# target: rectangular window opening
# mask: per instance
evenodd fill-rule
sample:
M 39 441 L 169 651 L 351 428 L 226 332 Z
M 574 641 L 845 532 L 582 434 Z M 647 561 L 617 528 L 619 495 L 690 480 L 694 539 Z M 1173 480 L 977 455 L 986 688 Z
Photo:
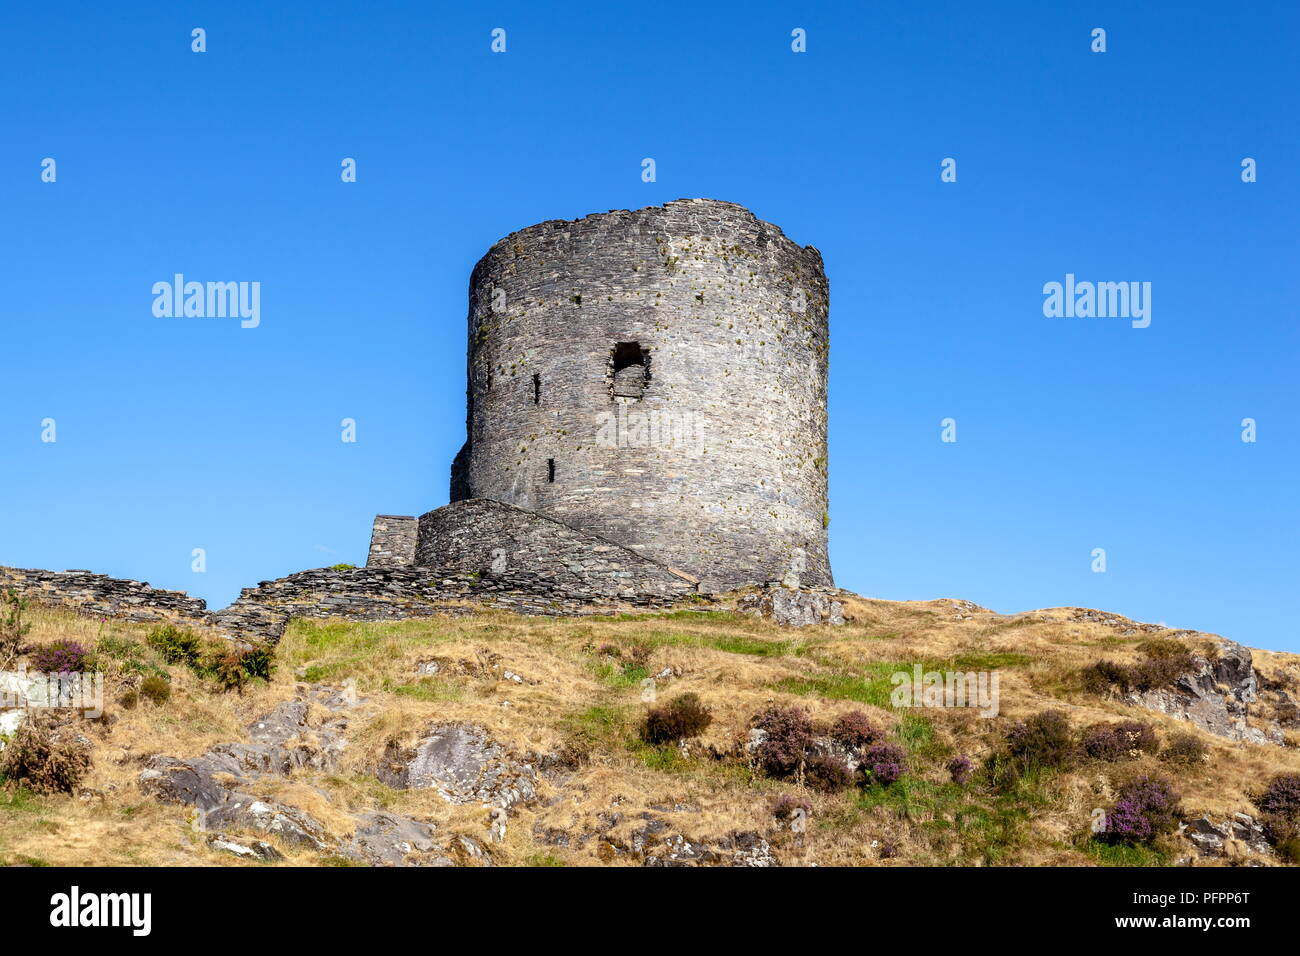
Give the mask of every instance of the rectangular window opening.
M 547 479 L 548 483 L 553 483 L 555 479 L 555 459 L 548 459 L 548 468 Z
M 534 402 L 536 404 L 540 404 L 540 374 L 533 374 L 533 380 Z

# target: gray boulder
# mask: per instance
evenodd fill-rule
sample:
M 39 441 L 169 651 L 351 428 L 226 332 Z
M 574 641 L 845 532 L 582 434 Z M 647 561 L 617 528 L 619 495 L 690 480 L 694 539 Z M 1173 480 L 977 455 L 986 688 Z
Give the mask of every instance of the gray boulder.
M 389 742 L 376 773 L 382 782 L 399 789 L 433 789 L 447 802 L 458 805 L 477 803 L 509 809 L 517 804 L 533 800 L 536 796 L 537 770 L 532 763 L 516 760 L 480 726 L 464 723 L 433 725 L 413 747 L 402 746 L 397 740 Z

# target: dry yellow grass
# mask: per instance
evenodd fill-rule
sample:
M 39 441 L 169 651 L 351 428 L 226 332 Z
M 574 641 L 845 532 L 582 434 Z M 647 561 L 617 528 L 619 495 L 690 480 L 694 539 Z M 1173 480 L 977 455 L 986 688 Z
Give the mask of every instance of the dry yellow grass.
M 433 721 L 477 722 L 518 755 L 581 751 L 585 759 L 562 775 L 543 779 L 538 801 L 512 812 L 504 842 L 491 847 L 497 863 L 632 864 L 632 855 L 611 855 L 603 843 L 627 843 L 647 813 L 669 820 L 694 840 L 711 843 L 735 831 L 763 832 L 785 864 L 886 865 L 951 863 L 1080 864 L 1096 862 L 1081 846 L 1091 808 L 1105 805 L 1123 773 L 1170 769 L 1152 758 L 1061 773 L 998 800 L 950 786 L 944 766 L 950 753 L 980 756 L 995 748 L 1008 722 L 1051 706 L 1066 709 L 1074 726 L 1114 719 L 1144 719 L 1161 733 L 1193 732 L 1210 745 L 1211 760 L 1175 774 L 1185 808 L 1218 816 L 1251 808 L 1250 798 L 1273 773 L 1300 771 L 1296 749 L 1233 743 L 1201 733 L 1183 722 L 1087 694 L 1077 687 L 1077 671 L 1100 658 L 1134 660 L 1148 634 L 1129 623 L 1076 619 L 1075 609 L 1050 609 L 1006 617 L 961 601 L 897 602 L 849 599 L 845 627 L 794 631 L 730 612 L 682 612 L 579 619 L 529 618 L 493 611 L 392 623 L 295 621 L 278 648 L 275 678 L 239 694 L 217 693 L 182 667 L 166 667 L 173 691 L 168 703 L 124 709 L 119 700 L 139 679 L 119 658 L 124 641 L 143 646 L 147 628 L 34 608 L 32 642 L 68 637 L 100 649 L 107 676 L 108 721 L 95 724 L 88 798 L 0 790 L 0 862 L 120 865 L 251 865 L 208 849 L 186 810 L 142 795 L 136 783 L 143 758 L 159 753 L 188 758 L 218 743 L 243 739 L 243 727 L 305 684 L 355 682 L 361 702 L 352 716 L 348 746 L 336 773 L 307 773 L 256 784 L 253 792 L 303 808 L 340 839 L 350 832 L 352 813 L 381 807 L 433 822 L 440 832 L 485 838 L 489 820 L 483 806 L 451 807 L 430 791 L 394 791 L 372 776 L 377 759 L 390 738 L 412 739 Z M 756 773 L 736 752 L 754 714 L 770 704 L 802 706 L 823 722 L 855 708 L 898 735 L 912 750 L 910 781 L 883 794 L 819 793 Z M 919 661 L 940 669 L 999 670 L 1002 714 L 986 721 L 967 710 L 900 711 L 888 706 L 889 674 Z M 635 729 L 645 711 L 642 680 L 667 670 L 673 674 L 654 683 L 659 700 L 694 691 L 713 710 L 714 722 L 685 755 L 639 743 Z M 768 800 L 788 792 L 813 805 L 808 833 L 801 839 L 774 824 Z M 536 837 L 542 831 L 593 832 L 620 813 L 614 828 L 577 846 L 551 846 Z M 1261 673 L 1300 677 L 1300 658 L 1258 651 Z M 296 865 L 331 862 L 322 856 L 282 847 Z M 420 675 L 416 664 L 433 659 L 441 666 L 436 675 Z M 151 668 L 161 664 L 145 647 L 140 656 Z M 644 666 L 626 664 L 640 647 Z

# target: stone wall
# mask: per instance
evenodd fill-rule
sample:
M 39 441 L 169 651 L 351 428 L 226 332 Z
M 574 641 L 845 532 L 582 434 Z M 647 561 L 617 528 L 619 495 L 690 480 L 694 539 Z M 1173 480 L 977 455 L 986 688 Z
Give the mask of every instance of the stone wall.
M 145 582 L 114 578 L 84 570 L 54 571 L 0 567 L 0 590 L 12 589 L 28 599 L 48 606 L 65 608 L 86 615 L 111 617 L 140 622 L 203 619 L 207 616 L 206 601 L 191 597 L 183 592 L 152 588 Z
M 416 564 L 451 570 L 503 573 L 509 571 L 532 572 L 594 596 L 613 597 L 649 594 L 680 596 L 693 590 L 694 580 L 665 569 L 630 550 L 539 515 L 488 499 L 467 499 L 427 513 L 420 518 Z
M 374 521 L 367 562 L 367 566 L 405 566 L 414 563 L 415 558 L 418 523 L 416 518 L 411 516 L 377 515 Z
M 231 606 L 212 615 L 212 623 L 233 635 L 247 639 L 278 640 L 286 623 L 294 617 L 315 618 L 337 617 L 358 620 L 397 620 L 447 613 L 464 613 L 467 605 L 487 606 L 527 614 L 554 615 L 580 615 L 607 612 L 623 606 L 646 608 L 668 607 L 690 588 L 683 581 L 678 592 L 666 587 L 650 593 L 629 589 L 617 594 L 594 590 L 583 581 L 542 571 L 508 570 L 500 573 L 463 571 L 421 567 L 369 567 L 339 570 L 327 569 L 309 570 L 247 588 Z
M 798 245 L 739 205 L 709 200 L 682 200 L 668 205 L 537 224 L 503 238 L 477 263 L 470 282 L 467 441 L 453 466 L 452 499 L 489 498 L 535 512 L 635 551 L 647 558 L 705 580 L 705 589 L 718 590 L 781 579 L 792 570 L 808 585 L 832 584 L 826 545 L 827 463 L 828 286 L 817 249 Z

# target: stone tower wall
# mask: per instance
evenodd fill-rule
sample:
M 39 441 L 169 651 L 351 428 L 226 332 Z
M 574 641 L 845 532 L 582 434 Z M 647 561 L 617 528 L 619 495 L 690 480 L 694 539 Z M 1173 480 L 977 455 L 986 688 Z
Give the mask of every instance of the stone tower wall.
M 702 587 L 731 588 L 785 577 L 793 570 L 805 585 L 832 584 L 826 546 L 828 287 L 817 249 L 799 246 L 741 206 L 710 200 L 683 200 L 658 207 L 593 215 L 577 221 L 547 221 L 512 234 L 494 245 L 474 269 L 469 292 L 468 439 L 453 467 L 451 500 L 479 497 L 502 501 L 613 541 L 659 563 L 703 579 Z

